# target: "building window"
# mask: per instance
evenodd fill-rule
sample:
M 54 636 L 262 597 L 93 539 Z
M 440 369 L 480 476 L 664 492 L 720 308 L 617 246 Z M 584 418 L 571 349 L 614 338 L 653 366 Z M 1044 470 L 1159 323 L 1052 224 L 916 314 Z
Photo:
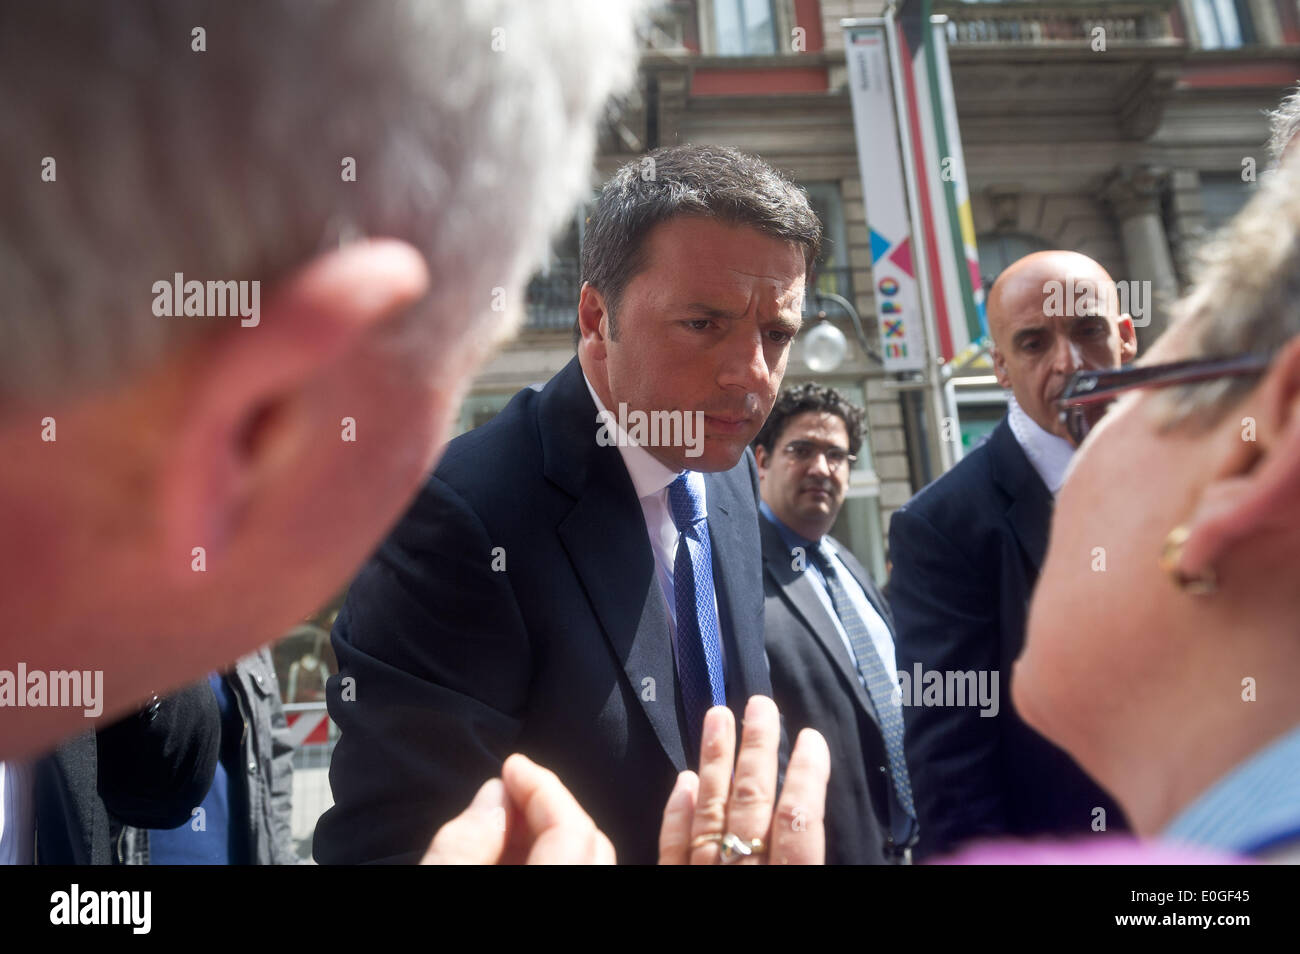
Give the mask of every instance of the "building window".
M 823 227 L 823 240 L 820 253 L 814 265 L 815 291 L 835 294 L 853 301 L 853 289 L 846 242 L 843 208 L 839 184 L 831 182 L 803 184 L 811 205 Z M 840 306 L 832 301 L 822 301 L 829 316 L 847 317 Z M 818 309 L 815 297 L 810 293 L 805 298 L 805 314 L 815 314 Z
M 716 52 L 721 55 L 769 55 L 777 53 L 776 28 L 776 19 L 772 0 L 713 0 L 712 10 L 714 15 L 715 44 Z
M 1231 49 L 1253 44 L 1257 42 L 1247 0 L 1189 0 L 1192 16 L 1195 24 L 1201 47 L 1207 49 Z
M 1036 236 L 1024 233 L 994 233 L 979 234 L 977 241 L 981 281 L 986 294 L 998 276 L 1006 267 L 1023 257 L 1037 251 L 1047 250 L 1054 247 L 1048 242 Z
M 1252 185 L 1242 181 L 1240 174 L 1236 172 L 1220 173 L 1204 173 L 1200 174 L 1201 196 L 1206 228 L 1211 231 L 1219 229 L 1238 213 L 1253 194 Z
M 464 433 L 490 421 L 505 407 L 514 396 L 514 392 L 490 392 L 473 394 L 466 397 L 461 406 L 457 434 Z
M 576 209 L 568 228 L 559 235 L 550 247 L 541 268 L 531 279 L 525 291 L 526 329 L 537 331 L 568 331 L 573 328 L 576 318 L 581 279 L 580 254 L 590 202 Z

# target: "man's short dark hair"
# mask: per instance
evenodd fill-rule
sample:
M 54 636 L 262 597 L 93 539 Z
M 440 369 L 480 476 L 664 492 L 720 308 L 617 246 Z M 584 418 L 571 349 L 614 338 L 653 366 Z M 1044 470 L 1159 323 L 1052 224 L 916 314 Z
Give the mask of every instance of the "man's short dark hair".
M 801 385 L 783 390 L 777 399 L 770 414 L 754 441 L 753 447 L 762 447 L 770 455 L 790 419 L 806 412 L 828 413 L 839 417 L 843 420 L 848 434 L 850 454 L 856 455 L 861 448 L 864 412 L 848 401 L 833 388 L 821 386 L 814 382 L 808 382 Z
M 749 226 L 774 237 L 802 245 L 806 267 L 810 269 L 820 250 L 822 227 L 803 190 L 762 159 L 725 146 L 683 145 L 659 149 L 626 163 L 608 180 L 588 221 L 582 249 L 582 278 L 603 294 L 609 315 L 611 337 L 616 336 L 615 314 L 627 285 L 645 266 L 645 241 L 654 227 L 680 215 L 716 219 L 729 224 Z M 575 341 L 580 335 L 575 323 Z

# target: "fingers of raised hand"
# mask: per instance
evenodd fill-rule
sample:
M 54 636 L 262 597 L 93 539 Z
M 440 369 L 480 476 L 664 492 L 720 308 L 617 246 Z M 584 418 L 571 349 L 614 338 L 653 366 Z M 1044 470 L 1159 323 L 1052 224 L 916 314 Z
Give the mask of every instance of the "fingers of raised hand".
M 784 784 L 772 823 L 769 853 L 769 864 L 800 864 L 819 865 L 825 862 L 825 831 L 824 822 L 826 790 L 830 773 L 830 755 L 825 739 L 816 731 L 806 727 L 799 734 L 787 768 Z

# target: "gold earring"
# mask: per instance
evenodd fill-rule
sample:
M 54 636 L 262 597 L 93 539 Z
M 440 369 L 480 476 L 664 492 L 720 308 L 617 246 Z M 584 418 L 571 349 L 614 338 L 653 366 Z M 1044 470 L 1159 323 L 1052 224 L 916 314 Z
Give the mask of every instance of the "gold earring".
M 1181 561 L 1183 549 L 1190 535 L 1190 529 L 1185 525 L 1178 525 L 1166 537 L 1159 561 L 1160 568 L 1167 573 L 1178 588 L 1186 593 L 1197 596 L 1214 594 L 1217 590 L 1217 576 L 1212 568 L 1208 569 L 1199 576 L 1190 576 L 1181 571 L 1178 566 Z

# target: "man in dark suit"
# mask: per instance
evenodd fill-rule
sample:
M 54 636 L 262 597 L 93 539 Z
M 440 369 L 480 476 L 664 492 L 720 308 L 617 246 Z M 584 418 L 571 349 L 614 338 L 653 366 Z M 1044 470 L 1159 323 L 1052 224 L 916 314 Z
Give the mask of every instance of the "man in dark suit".
M 1013 663 L 1023 647 L 1027 607 L 1046 549 L 1053 502 L 1074 449 L 1055 405 L 1069 377 L 1077 370 L 1117 367 L 1135 356 L 1137 345 L 1131 317 L 1119 314 L 1111 278 L 1095 261 L 1071 251 L 1038 252 L 1013 263 L 997 279 L 989 295 L 988 313 L 996 377 L 1011 393 L 1008 414 L 987 440 L 893 515 L 888 532 L 893 569 L 888 592 L 898 628 L 897 662 L 904 687 L 905 744 L 921 830 L 918 858 L 945 852 L 974 837 L 1057 835 L 1121 829 L 1126 825 L 1118 807 L 1064 752 L 1026 726 L 1012 708 L 1009 682 Z M 925 695 L 925 687 L 954 686 L 963 672 L 993 689 L 991 700 Z M 1082 554 L 1079 573 L 1089 572 L 1089 554 Z
M 791 736 L 807 726 L 821 731 L 830 748 L 833 768 L 826 800 L 827 863 L 876 864 L 906 860 L 916 832 L 902 750 L 902 720 L 895 698 L 893 623 L 890 611 L 870 576 L 849 550 L 828 534 L 844 502 L 851 464 L 861 445 L 862 412 L 831 388 L 808 384 L 783 392 L 753 446 L 760 477 L 767 650 L 772 670 L 773 695 Z
M 556 772 L 611 840 L 621 861 L 653 863 L 661 812 L 679 770 L 695 763 L 704 710 L 726 703 L 740 716 L 747 697 L 771 692 L 764 652 L 757 479 L 748 447 L 773 404 L 800 319 L 805 273 L 820 243 L 820 226 L 804 195 L 764 162 L 726 148 L 675 146 L 623 167 L 607 184 L 587 228 L 578 316 L 578 355 L 538 393 L 526 389 L 493 421 L 453 441 L 415 504 L 353 585 L 332 634 L 340 669 L 327 688 L 330 713 L 343 731 L 330 768 L 335 805 L 318 823 L 314 853 L 321 862 L 418 860 L 436 827 L 453 816 L 512 751 L 520 751 Z

